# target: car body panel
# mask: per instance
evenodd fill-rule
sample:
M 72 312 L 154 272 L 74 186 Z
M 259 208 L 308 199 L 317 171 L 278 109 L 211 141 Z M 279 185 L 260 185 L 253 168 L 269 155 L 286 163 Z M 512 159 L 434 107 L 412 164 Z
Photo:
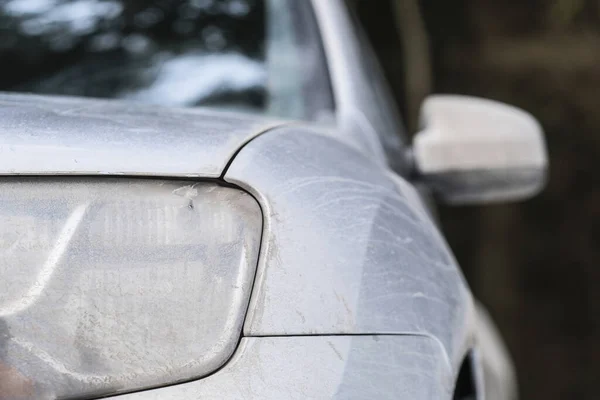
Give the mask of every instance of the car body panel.
M 16 94 L 0 94 L 0 175 L 113 175 L 216 178 L 220 176 L 223 170 L 236 151 L 253 137 L 281 123 L 275 120 L 236 113 L 199 109 L 172 108 L 135 104 L 117 101 L 48 96 L 40 96 Z
M 403 125 L 392 98 L 387 91 L 386 83 L 372 51 L 365 44 L 343 0 L 312 0 L 326 53 L 336 104 L 338 132 L 344 140 L 349 139 L 360 146 L 361 150 L 369 154 L 374 160 L 390 166 L 399 173 L 406 173 L 410 168 L 410 164 L 403 154 L 406 147 L 406 139 Z
M 481 392 L 486 400 L 500 400 L 509 399 L 513 400 L 518 398 L 517 380 L 516 374 L 512 366 L 513 362 L 494 323 L 490 317 L 486 309 L 480 304 L 476 302 L 477 319 L 476 317 L 477 331 L 477 350 L 479 365 L 477 366 L 483 382 Z
M 149 391 L 144 391 L 116 397 L 121 400 L 235 399 L 259 400 L 303 399 L 405 399 L 450 400 L 453 388 L 453 378 L 443 360 L 440 347 L 431 338 L 415 336 L 316 336 L 294 337 L 243 338 L 236 354 L 224 368 L 214 374 L 203 379 Z
M 247 336 L 352 334 L 416 334 L 430 336 L 440 342 L 452 367 L 458 369 L 472 340 L 474 311 L 471 295 L 456 262 L 442 237 L 418 200 L 418 193 L 400 177 L 395 178 L 366 156 L 325 133 L 290 127 L 273 130 L 255 139 L 241 150 L 224 176 L 226 180 L 247 190 L 257 198 L 263 210 L 265 228 L 255 283 L 244 331 Z
M 401 123 L 394 118 L 391 102 L 378 91 L 379 74 L 367 65 L 372 54 L 363 52 L 357 31 L 343 0 L 312 0 L 329 66 L 336 106 L 335 126 L 272 120 L 264 117 L 204 109 L 167 108 L 114 101 L 7 94 L 0 94 L 0 175 L 94 175 L 213 179 L 220 178 L 253 194 L 262 207 L 264 229 L 257 273 L 241 340 L 233 358 L 214 374 L 191 382 L 120 396 L 119 399 L 264 398 L 372 398 L 449 399 L 461 365 L 468 354 L 476 353 L 475 375 L 484 376 L 484 364 L 492 370 L 486 390 L 498 385 L 515 387 L 512 367 L 501 342 L 475 310 L 472 295 L 422 196 L 406 180 L 411 168 Z M 514 398 L 504 393 L 490 391 L 487 400 Z

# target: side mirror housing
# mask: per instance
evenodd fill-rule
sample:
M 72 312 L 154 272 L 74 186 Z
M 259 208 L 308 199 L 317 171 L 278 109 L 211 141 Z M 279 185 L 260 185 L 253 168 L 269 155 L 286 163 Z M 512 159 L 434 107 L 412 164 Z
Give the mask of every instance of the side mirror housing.
M 542 128 L 534 117 L 522 110 L 498 102 L 464 96 L 436 95 L 426 98 L 421 110 L 421 122 L 423 129 L 415 135 L 412 151 L 417 176 L 431 187 L 436 195 L 443 201 L 453 204 L 472 204 L 519 200 L 528 198 L 538 193 L 545 185 L 547 165 L 547 153 Z

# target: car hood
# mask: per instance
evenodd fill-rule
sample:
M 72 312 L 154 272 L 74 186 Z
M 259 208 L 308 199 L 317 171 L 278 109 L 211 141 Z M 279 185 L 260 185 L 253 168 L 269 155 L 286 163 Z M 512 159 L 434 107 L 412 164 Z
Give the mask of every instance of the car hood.
M 257 135 L 282 123 L 272 119 L 236 113 L 201 109 L 169 108 L 106 100 L 0 93 L 0 175 L 113 175 L 215 178 L 221 176 L 228 162 L 243 145 Z

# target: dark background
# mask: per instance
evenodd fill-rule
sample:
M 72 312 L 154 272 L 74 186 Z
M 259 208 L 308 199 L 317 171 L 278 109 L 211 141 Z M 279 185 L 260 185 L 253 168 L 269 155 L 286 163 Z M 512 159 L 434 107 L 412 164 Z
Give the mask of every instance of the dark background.
M 357 5 L 366 30 L 376 48 L 399 102 L 407 115 L 407 122 L 414 133 L 416 110 L 423 96 L 430 92 L 467 94 L 494 99 L 522 107 L 540 120 L 546 132 L 551 164 L 548 186 L 540 196 L 525 203 L 475 207 L 443 207 L 440 211 L 443 227 L 475 295 L 487 306 L 504 337 L 516 365 L 522 399 L 600 399 L 600 264 L 600 111 L 600 0 L 405 0 L 369 1 L 359 0 Z

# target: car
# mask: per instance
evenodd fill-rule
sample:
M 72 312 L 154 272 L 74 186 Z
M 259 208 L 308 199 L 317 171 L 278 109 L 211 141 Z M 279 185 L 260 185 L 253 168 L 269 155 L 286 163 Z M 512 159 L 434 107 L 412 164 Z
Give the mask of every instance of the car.
M 372 52 L 344 0 L 195 0 L 138 2 L 119 0 L 8 0 L 0 8 L 0 106 L 0 399 L 72 399 L 117 398 L 122 400 L 213 399 L 516 399 L 517 385 L 512 361 L 491 319 L 472 294 L 438 224 L 433 203 L 472 204 L 520 200 L 535 195 L 544 185 L 548 159 L 542 129 L 527 112 L 490 100 L 454 95 L 432 95 L 422 103 L 421 128 L 410 142 Z

